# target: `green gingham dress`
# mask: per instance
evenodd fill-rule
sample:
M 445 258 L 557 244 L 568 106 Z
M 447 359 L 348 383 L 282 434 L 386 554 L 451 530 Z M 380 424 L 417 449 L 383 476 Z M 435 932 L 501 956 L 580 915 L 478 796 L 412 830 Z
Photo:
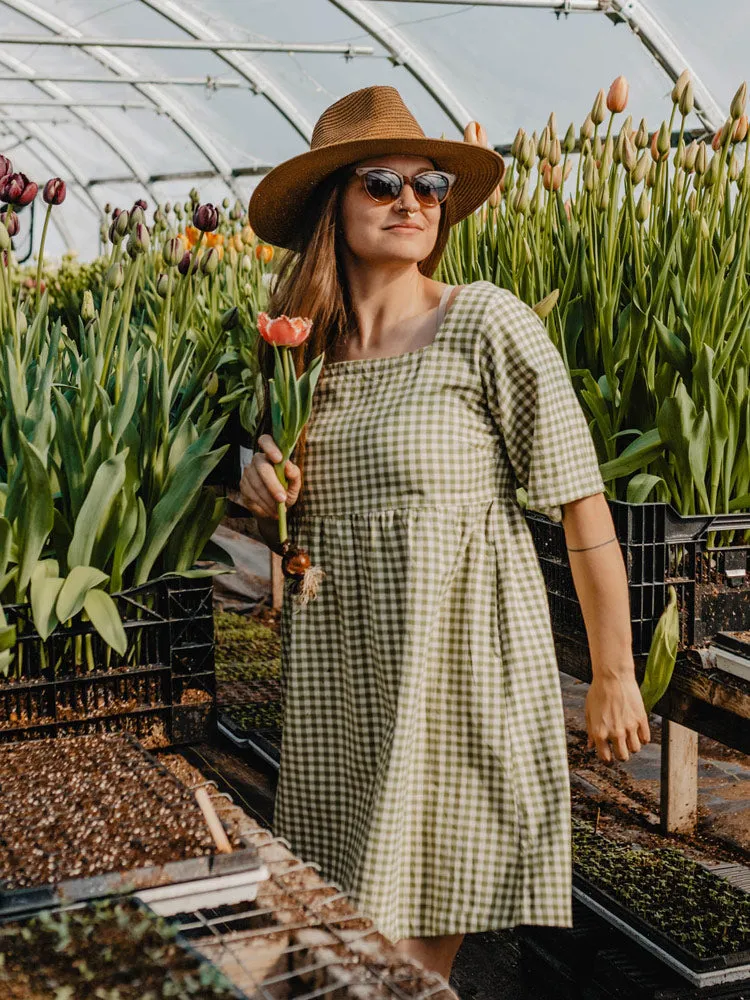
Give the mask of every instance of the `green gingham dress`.
M 545 588 L 531 536 L 515 494 L 519 483 L 527 489 L 529 506 L 560 520 L 562 504 L 604 490 L 592 439 L 563 362 L 537 315 L 515 295 L 484 280 L 460 288 L 430 345 L 399 355 L 325 364 L 314 396 L 302 496 L 289 512 L 289 534 L 326 573 L 314 601 L 294 609 L 286 579 L 281 624 L 282 648 L 283 747 L 273 826 L 299 857 L 318 862 L 325 877 L 343 888 L 390 939 L 502 929 L 524 923 L 572 927 L 572 878 L 570 792 L 562 700 Z

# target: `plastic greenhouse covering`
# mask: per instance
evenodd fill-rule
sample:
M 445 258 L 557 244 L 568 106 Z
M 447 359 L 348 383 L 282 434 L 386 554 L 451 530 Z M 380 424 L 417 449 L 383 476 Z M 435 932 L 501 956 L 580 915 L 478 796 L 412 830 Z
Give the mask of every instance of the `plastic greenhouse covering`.
M 505 154 L 519 126 L 540 130 L 553 110 L 563 133 L 571 121 L 579 128 L 599 89 L 623 73 L 630 82 L 629 112 L 653 129 L 669 114 L 669 95 L 676 76 L 689 67 L 695 83 L 697 106 L 687 125 L 696 134 L 712 133 L 721 125 L 736 87 L 749 75 L 750 4 L 745 0 L 652 0 L 485 0 L 457 3 L 432 0 L 203 0 L 199 3 L 149 0 L 0 0 L 0 149 L 21 170 L 40 182 L 55 174 L 68 182 L 70 195 L 55 217 L 47 248 L 53 255 L 74 247 L 84 259 L 97 254 L 102 207 L 145 197 L 149 204 L 184 198 L 194 185 L 204 200 L 246 199 L 260 176 L 275 164 L 306 149 L 319 113 L 345 93 L 374 83 L 396 86 L 428 135 L 459 139 L 470 119 L 482 122 L 493 145 Z

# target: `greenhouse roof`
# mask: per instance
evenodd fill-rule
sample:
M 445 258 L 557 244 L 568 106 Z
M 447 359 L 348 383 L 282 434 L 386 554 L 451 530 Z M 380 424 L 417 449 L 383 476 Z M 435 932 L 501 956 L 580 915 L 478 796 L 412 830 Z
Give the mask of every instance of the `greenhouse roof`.
M 70 196 L 52 218 L 58 232 L 48 245 L 54 255 L 70 245 L 87 257 L 96 253 L 102 205 L 127 205 L 140 196 L 152 203 L 183 198 L 194 185 L 207 200 L 246 199 L 259 177 L 275 164 L 306 149 L 319 113 L 345 93 L 374 83 L 396 86 L 428 135 L 460 138 L 467 121 L 478 120 L 485 126 L 491 143 L 505 153 L 519 126 L 540 130 L 553 110 L 562 133 L 572 120 L 578 130 L 598 91 L 622 73 L 630 80 L 629 112 L 653 131 L 669 114 L 672 83 L 686 67 L 695 82 L 696 109 L 687 122 L 692 132 L 714 132 L 725 119 L 732 96 L 747 74 L 750 4 L 743 0 L 709 4 L 698 0 L 462 0 L 203 0 L 0 0 L 0 152 L 12 157 L 15 167 L 41 182 L 55 174 L 68 181 Z

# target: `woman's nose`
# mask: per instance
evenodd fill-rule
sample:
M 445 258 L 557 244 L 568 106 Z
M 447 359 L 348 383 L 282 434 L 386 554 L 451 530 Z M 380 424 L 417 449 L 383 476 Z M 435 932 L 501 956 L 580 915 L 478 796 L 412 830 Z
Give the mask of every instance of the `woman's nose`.
M 420 205 L 414 194 L 410 181 L 405 181 L 400 196 L 397 206 L 400 210 L 413 211 L 419 209 Z

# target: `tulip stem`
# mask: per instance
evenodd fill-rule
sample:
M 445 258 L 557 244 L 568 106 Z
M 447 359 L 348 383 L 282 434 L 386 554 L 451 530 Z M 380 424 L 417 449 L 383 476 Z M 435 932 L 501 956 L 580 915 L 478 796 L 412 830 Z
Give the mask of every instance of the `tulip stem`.
M 281 544 L 287 540 L 287 516 L 286 501 L 280 501 L 277 505 L 279 525 L 279 540 Z M 283 458 L 281 462 L 275 464 L 274 467 L 278 478 L 285 491 L 288 485 L 284 470 L 287 459 Z
M 52 207 L 52 203 L 48 203 L 45 215 L 38 254 L 38 258 L 36 280 L 36 308 L 39 309 L 41 294 L 41 281 L 44 257 L 44 250 L 48 228 Z

